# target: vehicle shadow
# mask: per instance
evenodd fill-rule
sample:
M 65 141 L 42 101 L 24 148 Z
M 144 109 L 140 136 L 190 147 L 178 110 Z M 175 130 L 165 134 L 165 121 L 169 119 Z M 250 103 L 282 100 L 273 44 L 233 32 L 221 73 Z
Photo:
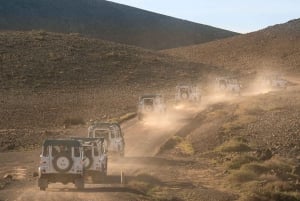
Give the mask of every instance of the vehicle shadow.
M 47 189 L 48 192 L 63 193 L 70 192 L 75 193 L 73 192 L 82 193 L 122 193 L 122 192 L 126 193 L 130 193 L 140 195 L 144 195 L 146 194 L 136 189 L 124 186 L 101 186 L 97 185 L 96 187 L 91 186 L 84 189 L 66 188 L 53 188 Z
M 191 165 L 195 163 L 195 161 L 191 160 L 187 160 L 169 159 L 157 157 L 128 157 L 126 156 L 122 158 L 116 158 L 112 159 L 112 162 L 116 163 L 129 164 L 140 164 L 149 165 L 147 164 L 154 165 L 165 165 L 178 166 L 187 165 Z
M 120 176 L 116 175 L 111 175 L 106 177 L 106 179 L 100 182 L 90 183 L 86 185 L 85 189 L 77 189 L 73 187 L 51 188 L 47 189 L 47 191 L 52 192 L 64 193 L 68 192 L 89 193 L 112 193 L 123 192 L 135 194 L 140 195 L 146 195 L 147 189 L 140 188 L 139 184 L 150 184 L 148 186 L 160 186 L 174 188 L 191 188 L 189 189 L 195 188 L 194 183 L 186 181 L 184 182 L 175 181 L 171 181 L 166 182 L 162 181 L 158 178 L 148 174 L 140 174 L 136 176 L 126 176 L 126 181 L 124 184 L 120 184 Z

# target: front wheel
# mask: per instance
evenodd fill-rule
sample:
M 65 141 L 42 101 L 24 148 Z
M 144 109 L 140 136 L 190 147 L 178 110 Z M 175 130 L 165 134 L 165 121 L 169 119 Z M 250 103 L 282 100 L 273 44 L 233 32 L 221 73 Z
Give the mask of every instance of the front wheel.
M 48 186 L 48 180 L 46 179 L 39 178 L 38 181 L 38 185 L 41 191 L 45 191 Z
M 138 116 L 138 120 L 141 121 L 143 120 L 143 115 L 139 113 Z

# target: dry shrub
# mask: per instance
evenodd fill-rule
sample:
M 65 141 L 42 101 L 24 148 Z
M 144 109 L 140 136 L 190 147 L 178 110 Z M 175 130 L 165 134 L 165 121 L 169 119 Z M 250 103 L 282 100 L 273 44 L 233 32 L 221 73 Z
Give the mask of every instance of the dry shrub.
M 228 178 L 231 183 L 241 184 L 242 183 L 251 181 L 256 180 L 258 175 L 251 171 L 243 170 L 237 170 L 233 172 L 231 172 L 233 173 L 229 175 L 229 178 Z
M 279 158 L 274 157 L 269 160 L 264 162 L 264 164 L 266 167 L 275 171 L 275 170 L 279 170 L 287 172 L 291 172 L 292 170 L 292 165 L 289 161 Z
M 269 171 L 269 169 L 263 165 L 257 162 L 251 162 L 253 163 L 246 164 L 241 167 L 241 169 L 247 171 L 251 171 L 259 175 L 265 173 Z
M 216 149 L 219 151 L 226 152 L 248 152 L 252 150 L 246 143 L 242 142 L 238 141 L 240 140 L 233 139 L 231 140 L 230 140 L 224 143 Z
M 195 151 L 191 143 L 186 140 L 183 141 L 177 145 L 177 147 L 183 155 L 194 155 Z
M 235 158 L 228 164 L 228 168 L 231 169 L 238 169 L 243 165 L 257 160 L 256 158 L 247 154 L 242 154 L 244 155 L 241 155 Z
M 279 181 L 276 181 L 268 183 L 264 186 L 264 190 L 268 192 L 272 192 L 273 190 L 273 192 L 277 191 L 277 192 L 279 191 L 284 192 L 291 191 L 295 190 L 295 185 L 292 184 L 287 182 L 278 180 Z
M 183 139 L 181 137 L 177 136 L 174 136 L 168 140 L 160 149 L 160 152 L 167 150 L 173 149 L 174 147 L 180 143 Z

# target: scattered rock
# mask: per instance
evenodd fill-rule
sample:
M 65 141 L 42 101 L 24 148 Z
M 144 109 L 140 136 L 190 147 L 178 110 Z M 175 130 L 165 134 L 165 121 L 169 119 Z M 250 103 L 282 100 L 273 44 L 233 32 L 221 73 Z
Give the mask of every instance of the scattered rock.
M 37 172 L 33 172 L 32 176 L 34 177 L 38 177 L 38 173 Z
M 3 178 L 3 179 L 8 180 L 12 180 L 13 178 L 13 176 L 9 174 L 5 174 Z
M 257 158 L 260 160 L 267 160 L 271 158 L 272 158 L 273 155 L 271 150 L 270 149 L 267 149 L 263 150 L 257 150 L 256 155 L 257 153 Z

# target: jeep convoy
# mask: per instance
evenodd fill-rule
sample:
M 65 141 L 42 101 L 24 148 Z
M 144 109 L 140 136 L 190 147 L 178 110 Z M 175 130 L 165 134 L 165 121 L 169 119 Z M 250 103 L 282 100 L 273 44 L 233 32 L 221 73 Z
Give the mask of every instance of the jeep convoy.
M 108 160 L 107 153 L 116 153 L 121 156 L 124 156 L 125 150 L 125 140 L 120 125 L 116 123 L 104 122 L 100 122 L 94 121 L 88 128 L 88 134 L 86 138 L 72 137 L 68 139 L 49 139 L 45 140 L 42 146 L 42 152 L 40 156 L 40 164 L 38 170 L 38 187 L 42 190 L 46 190 L 49 183 L 55 183 L 59 182 L 63 184 L 73 183 L 79 189 L 84 189 L 85 177 L 88 176 L 92 178 L 93 182 L 104 182 L 107 176 L 107 166 Z M 142 120 L 147 116 L 151 114 L 162 114 L 166 112 L 166 105 L 163 96 L 158 94 L 144 95 L 139 97 L 137 112 L 138 120 Z M 178 85 L 176 88 L 175 102 L 193 102 L 197 103 L 201 101 L 201 94 L 199 88 L 193 85 Z M 215 85 L 217 90 L 222 92 L 240 95 L 241 87 L 239 80 L 227 77 L 220 77 L 216 79 Z M 264 79 L 270 87 L 286 88 L 287 81 L 278 76 L 268 76 Z M 121 182 L 124 182 L 124 174 L 121 174 Z

